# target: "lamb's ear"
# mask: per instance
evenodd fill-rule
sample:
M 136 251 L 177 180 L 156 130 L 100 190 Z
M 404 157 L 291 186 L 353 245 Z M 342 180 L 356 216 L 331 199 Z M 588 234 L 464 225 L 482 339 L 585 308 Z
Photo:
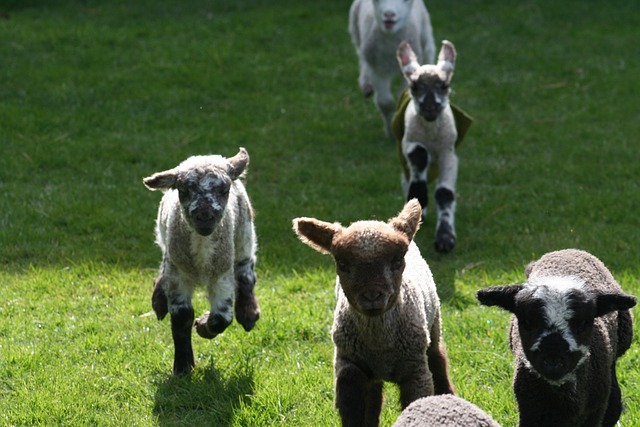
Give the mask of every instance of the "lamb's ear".
M 331 249 L 333 238 L 337 232 L 342 229 L 342 225 L 325 222 L 312 218 L 297 218 L 293 220 L 293 228 L 300 240 L 319 252 L 325 254 L 329 254 Z
M 389 220 L 388 224 L 398 231 L 405 234 L 410 241 L 412 240 L 418 230 L 420 224 L 422 213 L 422 209 L 418 200 L 414 198 L 405 204 L 403 209 L 396 217 Z
M 417 60 L 417 57 L 412 49 L 410 45 L 407 41 L 402 41 L 398 47 L 396 53 L 397 59 L 403 74 L 410 83 L 410 77 L 420 66 Z
M 227 171 L 232 180 L 239 178 L 245 170 L 249 163 L 249 156 L 246 148 L 240 147 L 239 151 L 236 155 L 226 160 L 231 164 Z
M 614 311 L 625 310 L 632 308 L 636 305 L 636 298 L 630 295 L 623 293 L 599 293 L 596 297 L 596 315 L 597 317 L 605 315 Z
M 515 298 L 518 292 L 519 292 L 523 289 L 523 285 L 508 285 L 506 286 L 498 286 L 485 288 L 480 290 L 476 293 L 476 297 L 482 305 L 491 306 L 498 306 L 508 311 L 513 313 L 515 308 Z
M 150 176 L 143 179 L 143 182 L 146 187 L 151 190 L 168 190 L 175 187 L 175 185 L 178 179 L 178 174 L 174 169 L 156 173 Z
M 437 66 L 441 68 L 446 73 L 447 77 L 447 82 L 451 80 L 455 66 L 456 57 L 457 55 L 455 47 L 450 41 L 444 40 L 438 57 L 438 61 Z

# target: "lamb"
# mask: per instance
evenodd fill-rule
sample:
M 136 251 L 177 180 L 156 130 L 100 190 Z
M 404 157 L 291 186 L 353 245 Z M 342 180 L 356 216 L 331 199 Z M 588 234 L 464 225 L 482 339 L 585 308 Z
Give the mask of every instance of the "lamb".
M 501 427 L 496 421 L 478 407 L 472 403 L 459 397 L 452 395 L 440 395 L 426 397 L 416 400 L 403 411 L 392 427 Z
M 393 140 L 391 122 L 395 109 L 395 102 L 391 90 L 392 79 L 398 75 L 398 69 L 394 58 L 396 49 L 401 41 L 408 40 L 415 49 L 420 62 L 434 63 L 436 50 L 429 13 L 422 0 L 355 0 L 351 6 L 349 14 L 349 32 L 359 60 L 359 86 L 363 94 L 367 97 L 374 95 L 374 101 L 383 118 L 385 130 L 388 137 Z
M 195 365 L 191 340 L 191 329 L 194 322 L 194 310 L 191 302 L 193 293 L 198 285 L 206 287 L 210 308 L 195 321 L 196 332 L 203 338 L 211 339 L 225 330 L 233 320 L 232 305 L 235 297 L 235 317 L 247 332 L 252 329 L 259 318 L 260 310 L 253 290 L 256 282 L 255 269 L 257 244 L 253 221 L 253 211 L 245 188 L 241 180 L 249 162 L 249 155 L 243 147 L 236 155 L 227 159 L 218 155 L 192 156 L 172 169 L 156 173 L 142 180 L 149 190 L 162 190 L 164 194 L 159 207 L 156 226 L 156 241 L 163 254 L 159 275 L 155 281 L 151 305 L 160 321 L 169 313 L 175 350 L 173 374 L 188 374 Z
M 451 251 L 456 243 L 454 219 L 456 202 L 455 192 L 458 168 L 458 158 L 455 152 L 455 145 L 458 135 L 454 118 L 449 102 L 450 86 L 456 59 L 456 50 L 452 43 L 445 40 L 440 51 L 437 65 L 420 65 L 410 43 L 402 42 L 397 51 L 397 60 L 408 83 L 412 101 L 407 105 L 404 117 L 405 129 L 401 144 L 401 152 L 408 167 L 402 177 L 402 183 L 407 201 L 417 197 L 423 208 L 423 219 L 426 218 L 428 202 L 427 183 L 429 168 L 436 165 L 439 170 L 439 176 L 434 195 L 437 208 L 435 247 L 437 251 L 445 253 Z
M 430 269 L 412 240 L 419 226 L 421 215 L 420 203 L 416 200 L 409 201 L 400 213 L 386 223 L 379 221 L 357 221 L 348 227 L 311 218 L 298 218 L 293 221 L 294 230 L 302 241 L 319 252 L 333 255 L 337 269 L 336 290 L 337 301 L 331 335 L 335 346 L 334 363 L 336 405 L 344 426 L 377 426 L 382 403 L 383 380 L 399 384 L 401 405 L 405 408 L 416 399 L 433 394 L 455 393 L 449 377 L 447 352 L 441 336 L 440 304 Z
M 622 412 L 621 393 L 616 376 L 616 361 L 631 345 L 633 333 L 631 308 L 636 304 L 636 299 L 623 291 L 610 272 L 600 260 L 587 252 L 575 249 L 567 249 L 548 253 L 526 267 L 527 282 L 522 285 L 497 286 L 478 290 L 477 297 L 481 304 L 492 306 L 496 305 L 512 313 L 510 332 L 510 346 L 515 358 L 514 389 L 519 408 L 520 426 L 569 426 L 574 427 L 615 426 Z

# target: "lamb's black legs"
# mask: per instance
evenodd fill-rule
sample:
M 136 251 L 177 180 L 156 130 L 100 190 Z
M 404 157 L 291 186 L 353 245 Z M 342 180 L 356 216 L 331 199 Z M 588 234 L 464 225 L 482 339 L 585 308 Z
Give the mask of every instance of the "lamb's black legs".
M 420 145 L 416 145 L 414 149 L 407 154 L 406 159 L 410 169 L 410 179 L 407 197 L 407 201 L 417 198 L 422 207 L 423 213 L 423 221 L 426 217 L 426 212 L 428 204 L 427 179 L 427 173 L 429 162 L 429 155 L 426 149 Z
M 174 342 L 175 352 L 173 371 L 174 374 L 189 374 L 195 365 L 191 339 L 191 331 L 194 320 L 194 311 L 192 306 L 184 306 L 171 313 L 171 324 L 172 334 Z
M 455 207 L 455 183 L 457 175 L 457 158 L 454 153 L 450 153 L 443 159 L 439 159 L 440 178 L 435 193 L 435 198 L 437 210 L 437 218 L 436 233 L 434 245 L 436 250 L 444 253 L 449 252 L 455 247 L 456 239 L 454 223 Z M 407 191 L 407 201 L 417 198 L 423 209 L 423 219 L 425 221 L 428 203 L 428 192 L 427 187 L 428 173 L 431 160 L 429 153 L 422 145 L 414 144 L 412 148 L 405 154 L 410 173 Z
M 617 380 L 615 363 L 614 363 L 611 370 L 611 388 L 608 405 L 604 416 L 602 426 L 605 427 L 612 427 L 616 425 L 622 413 L 622 400 L 621 391 Z
M 379 422 L 379 416 L 382 404 L 382 382 L 371 380 L 358 366 L 344 359 L 340 359 L 336 361 L 335 371 L 336 379 L 336 399 L 335 403 L 341 418 L 343 427 L 377 427 Z

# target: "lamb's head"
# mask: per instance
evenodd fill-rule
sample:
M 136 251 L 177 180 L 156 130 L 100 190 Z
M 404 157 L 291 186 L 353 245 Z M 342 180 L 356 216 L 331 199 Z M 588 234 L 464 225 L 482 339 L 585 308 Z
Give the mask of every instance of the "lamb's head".
M 403 74 L 408 83 L 411 96 L 417 112 L 427 121 L 434 121 L 446 107 L 449 103 L 450 87 L 456 60 L 456 51 L 454 45 L 450 42 L 445 40 L 442 45 L 436 65 L 427 64 L 422 66 L 417 62 L 417 57 L 408 42 L 402 42 L 397 49 L 397 59 Z
M 293 221 L 294 229 L 302 241 L 321 253 L 330 254 L 334 257 L 338 277 L 342 288 L 351 306 L 360 313 L 369 316 L 381 315 L 394 306 L 400 291 L 405 263 L 404 258 L 410 243 L 418 229 L 421 217 L 421 207 L 418 201 L 414 199 L 406 204 L 404 208 L 398 215 L 387 222 L 375 221 L 358 221 L 347 227 L 310 218 L 298 218 Z
M 481 304 L 491 306 L 498 306 L 514 314 L 522 346 L 526 359 L 526 364 L 552 385 L 560 385 L 575 380 L 574 372 L 585 360 L 589 354 L 589 350 L 595 319 L 599 317 L 615 311 L 629 309 L 635 305 L 635 297 L 619 292 L 605 292 L 588 288 L 582 280 L 574 276 L 542 276 L 529 281 L 523 285 L 515 285 L 491 287 L 478 291 L 477 297 Z
M 411 12 L 414 0 L 372 0 L 374 8 L 376 22 L 380 30 L 385 33 L 395 33 L 405 28 L 410 17 Z
M 177 190 L 183 215 L 189 225 L 200 235 L 207 236 L 211 234 L 222 218 L 227 205 L 231 185 L 234 180 L 240 177 L 248 165 L 249 159 L 248 152 L 242 147 L 239 152 L 233 157 L 226 159 L 221 156 L 192 156 L 173 169 L 153 174 L 143 180 L 145 186 L 152 190 Z

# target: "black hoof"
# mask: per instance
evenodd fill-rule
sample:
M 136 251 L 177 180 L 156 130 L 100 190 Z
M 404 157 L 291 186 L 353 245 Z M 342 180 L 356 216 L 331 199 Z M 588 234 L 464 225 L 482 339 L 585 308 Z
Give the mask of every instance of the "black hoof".
M 456 237 L 449 233 L 441 233 L 436 237 L 435 244 L 435 248 L 437 252 L 443 253 L 447 253 L 451 251 L 455 247 L 456 241 Z

